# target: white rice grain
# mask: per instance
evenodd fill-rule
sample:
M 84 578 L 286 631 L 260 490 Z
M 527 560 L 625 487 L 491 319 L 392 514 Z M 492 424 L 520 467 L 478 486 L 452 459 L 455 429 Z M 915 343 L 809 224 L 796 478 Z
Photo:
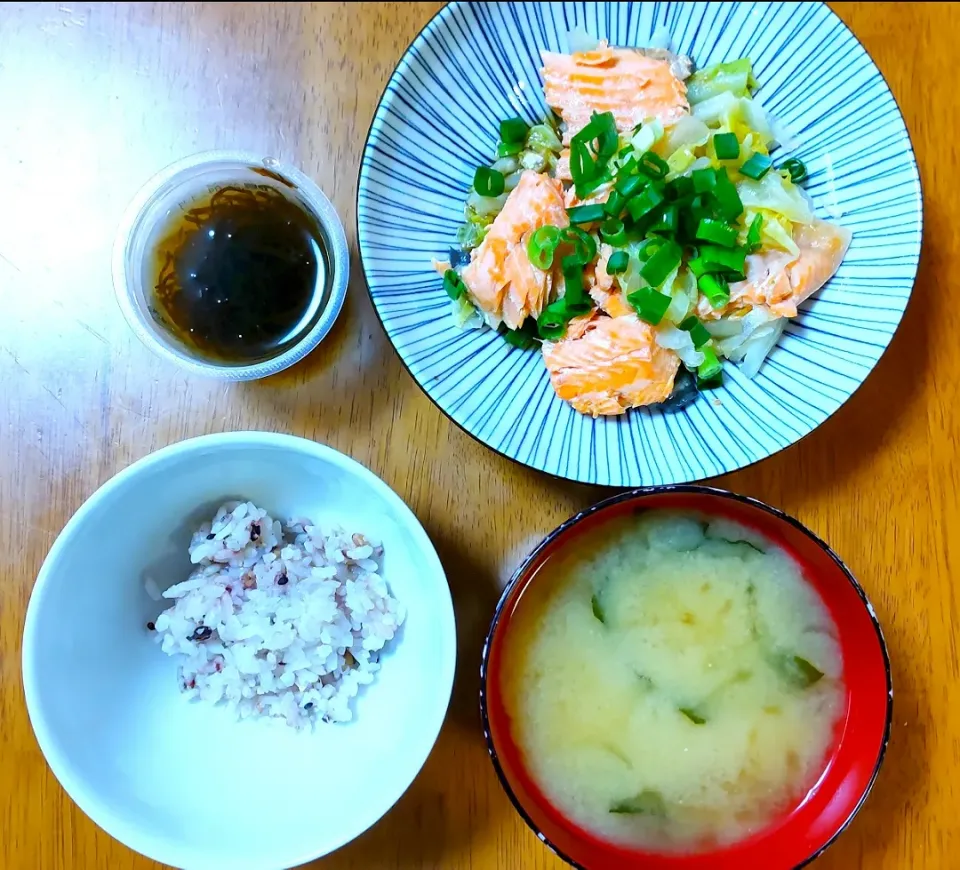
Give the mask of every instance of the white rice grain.
M 223 504 L 211 522 L 200 526 L 190 544 L 190 561 L 197 566 L 188 578 L 161 593 L 176 602 L 155 619 L 156 639 L 165 654 L 182 657 L 179 675 L 182 692 L 210 703 L 227 703 L 236 709 L 239 717 L 278 716 L 299 729 L 318 721 L 347 722 L 354 716 L 350 705 L 362 686 L 373 682 L 382 650 L 394 637 L 405 617 L 404 608 L 391 594 L 379 571 L 383 550 L 379 541 L 335 527 L 323 530 L 306 517 L 295 518 L 285 528 L 252 502 Z

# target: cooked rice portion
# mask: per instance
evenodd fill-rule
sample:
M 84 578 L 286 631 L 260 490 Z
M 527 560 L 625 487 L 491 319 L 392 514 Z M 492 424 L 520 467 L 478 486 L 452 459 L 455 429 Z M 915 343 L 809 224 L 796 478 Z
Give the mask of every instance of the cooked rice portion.
M 306 518 L 295 518 L 285 527 L 251 502 L 231 502 L 220 507 L 211 523 L 204 523 L 194 535 L 189 550 L 192 563 L 197 566 L 188 579 L 167 589 L 162 595 L 176 602 L 155 620 L 156 637 L 167 655 L 183 657 L 179 682 L 184 693 L 211 703 L 224 701 L 236 707 L 240 717 L 281 716 L 298 729 L 317 721 L 346 722 L 352 719 L 351 701 L 363 686 L 373 682 L 383 647 L 394 638 L 405 616 L 403 606 L 392 596 L 379 572 L 383 549 L 379 541 L 335 527 L 322 529 Z

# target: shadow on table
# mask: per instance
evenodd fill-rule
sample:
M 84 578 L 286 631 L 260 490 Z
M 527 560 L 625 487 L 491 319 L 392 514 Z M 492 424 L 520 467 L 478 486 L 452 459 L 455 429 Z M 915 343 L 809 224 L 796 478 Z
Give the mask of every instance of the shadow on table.
M 897 643 L 889 634 L 887 638 L 893 670 L 894 706 L 891 736 L 884 763 L 872 792 L 852 825 L 816 863 L 817 870 L 846 870 L 878 866 L 884 857 L 890 858 L 891 844 L 912 842 L 904 828 L 919 830 L 923 802 L 921 798 L 927 788 L 930 775 L 930 711 L 915 674 L 897 665 L 910 662 L 905 647 L 915 643 L 914 639 L 901 637 Z M 900 854 L 906 865 L 910 863 L 905 851 Z

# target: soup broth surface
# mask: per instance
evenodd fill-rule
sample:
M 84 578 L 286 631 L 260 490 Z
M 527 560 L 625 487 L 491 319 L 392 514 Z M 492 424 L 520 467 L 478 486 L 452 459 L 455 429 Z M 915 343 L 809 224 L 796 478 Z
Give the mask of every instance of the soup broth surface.
M 519 603 L 505 647 L 504 690 L 513 733 L 532 776 L 549 800 L 577 823 L 605 838 L 634 846 L 671 851 L 693 851 L 746 838 L 801 802 L 822 773 L 845 700 L 837 630 L 823 602 L 790 556 L 752 531 L 733 524 L 688 514 L 653 512 L 618 519 L 576 538 L 548 560 Z

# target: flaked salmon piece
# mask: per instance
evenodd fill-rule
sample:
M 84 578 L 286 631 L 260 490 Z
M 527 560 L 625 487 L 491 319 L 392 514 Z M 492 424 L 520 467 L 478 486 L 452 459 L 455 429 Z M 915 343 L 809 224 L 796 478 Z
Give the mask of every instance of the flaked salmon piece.
M 656 117 L 665 125 L 673 123 L 689 111 L 685 84 L 671 71 L 671 61 L 649 56 L 635 49 L 609 47 L 602 41 L 597 49 L 568 55 L 542 51 L 544 91 L 547 104 L 559 113 L 566 124 L 563 140 L 565 144 L 589 122 L 593 113 L 612 112 L 620 132 L 632 131 L 638 124 Z
M 817 291 L 836 273 L 850 244 L 852 233 L 847 229 L 818 219 L 812 223 L 795 226 L 793 238 L 800 250 L 797 256 L 777 250 L 746 256 L 746 280 L 730 285 L 731 297 L 726 307 L 719 310 L 713 309 L 705 298 L 701 297 L 698 303 L 698 315 L 703 319 L 713 319 L 758 306 L 766 306 L 775 315 L 781 317 L 793 317 L 797 315 L 799 305 Z
M 584 271 L 584 276 L 589 294 L 601 310 L 613 317 L 625 316 L 635 313 L 626 301 L 618 281 L 606 271 L 607 264 L 614 250 L 610 245 L 601 244 L 599 250 L 599 257 L 595 266 L 587 267 Z
M 529 271 L 537 272 L 526 257 L 525 240 L 533 230 L 546 225 L 565 227 L 569 223 L 564 204 L 562 184 L 556 179 L 530 170 L 523 172 L 516 187 L 509 195 L 501 211 L 493 221 L 481 245 L 473 251 L 470 263 L 463 269 L 462 277 L 475 304 L 492 318 L 504 320 L 511 329 L 521 324 L 516 319 L 525 309 L 527 314 L 538 315 L 546 303 L 539 277 Z M 512 279 L 521 284 L 511 295 L 509 285 Z M 523 249 L 521 254 L 510 256 L 519 248 Z
M 592 192 L 582 199 L 578 197 L 574 186 L 569 187 L 565 195 L 565 206 L 569 208 L 579 205 L 595 203 L 605 203 L 609 197 L 611 192 L 614 188 L 614 181 L 609 181 L 600 185 Z
M 680 360 L 676 354 L 657 345 L 654 339 L 654 329 L 634 315 L 630 314 L 618 317 L 593 316 L 578 335 L 579 329 L 558 342 L 544 342 L 542 352 L 555 392 L 577 411 L 594 416 L 621 414 L 629 408 L 661 402 L 670 395 Z
M 513 248 L 507 257 L 504 269 L 506 292 L 502 300 L 502 318 L 505 325 L 512 330 L 518 328 L 528 316 L 537 316 L 542 312 L 549 294 L 550 273 L 539 269 L 531 264 L 526 249 L 526 243 L 530 234 L 526 233 L 521 239 L 521 243 Z

